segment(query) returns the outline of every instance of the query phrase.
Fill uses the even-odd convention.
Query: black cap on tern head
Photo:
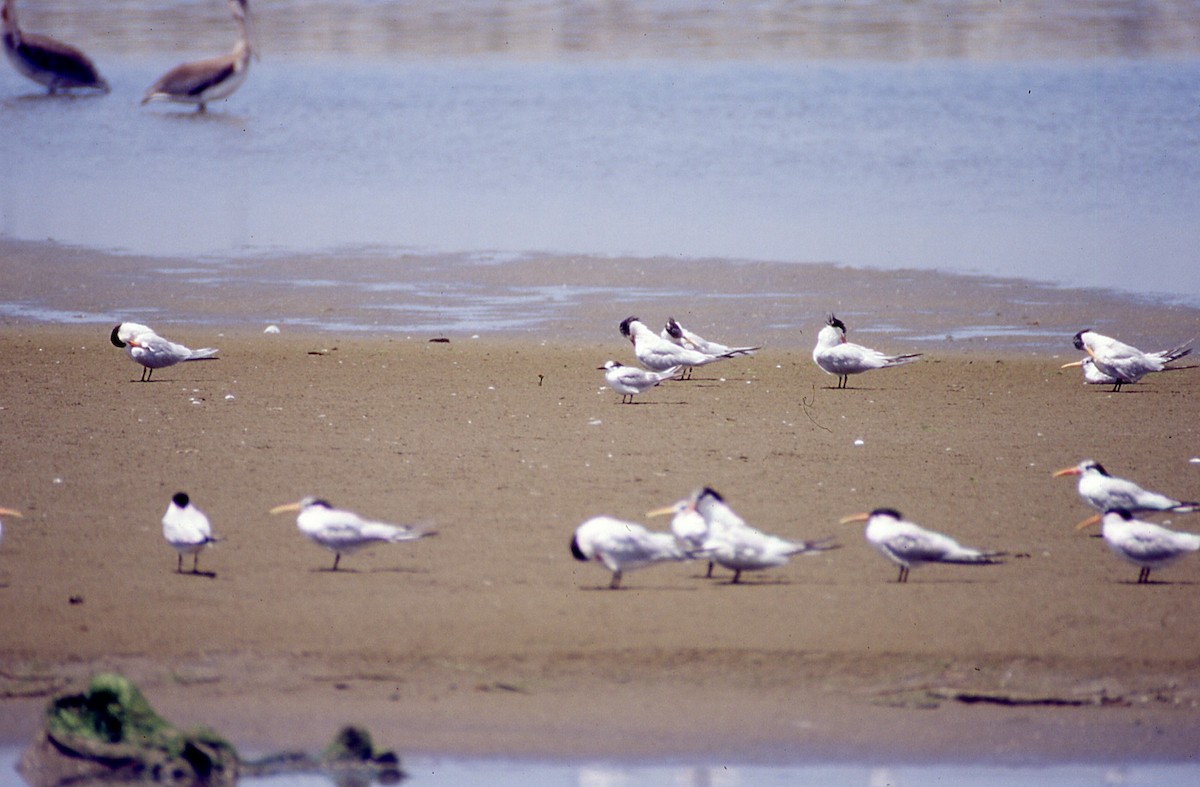
[[[829,313],[827,320],[827,324],[845,333],[847,331],[845,324],[832,313]]]
[[[1079,350],[1085,350],[1085,345],[1082,339],[1083,334],[1092,330],[1090,328],[1079,331],[1075,334],[1073,340],[1074,347]]]
[[[1095,471],[1104,476],[1109,476],[1109,474],[1101,464],[1093,460],[1089,460],[1084,463],[1084,469],[1090,469]]]
[[[1127,509],[1121,508],[1109,509],[1106,513],[1112,513],[1118,515],[1122,520],[1131,521],[1133,518],[1132,514]]]
[[[188,495],[184,492],[177,492],[172,498],[172,502],[180,508],[184,508],[188,506],[190,501]]]
[[[577,536],[573,536],[570,545],[571,553],[576,560],[587,562],[588,558],[581,549],[578,543]]]
[[[701,491],[697,499],[707,496],[709,496],[720,502],[724,502],[723,498],[716,490],[706,486]]]
[[[112,330],[110,336],[110,340],[113,345],[119,348],[123,348],[127,346],[119,337],[120,325],[116,325]]]
[[[679,339],[683,337],[682,328],[673,317],[669,317],[666,323],[665,328],[668,334],[675,339]]]
[[[630,337],[630,324],[639,319],[635,316],[631,316],[623,320],[619,325],[620,334],[626,337]]]
[[[871,517],[877,515],[891,517],[901,521],[904,517],[895,509],[887,507],[875,508],[871,513]]]

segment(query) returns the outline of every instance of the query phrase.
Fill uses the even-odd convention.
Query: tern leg
[[[1144,566],[1140,571],[1138,580],[1138,584],[1147,584],[1149,581],[1150,568]]]
[[[714,569],[714,565],[713,561],[709,561],[707,571],[705,578],[711,578]]]
[[[735,574],[731,581],[731,584],[739,584],[740,580],[741,569],[735,569]]]
[[[622,572],[618,570],[613,572],[612,578],[610,582],[610,589],[619,589],[622,576]]]
[[[195,553],[193,557],[193,566],[192,573],[195,574],[199,573],[198,570],[198,553]]]
[[[900,569],[898,578],[896,583],[907,583],[909,568],[906,566],[901,566]]]
[[[177,553],[177,573],[182,573],[182,553]]]
[[[338,566],[340,559],[340,552],[335,552],[335,560],[331,570],[336,571],[338,570]]]

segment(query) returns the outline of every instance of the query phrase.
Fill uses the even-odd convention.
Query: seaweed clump
[[[242,760],[233,745],[211,730],[202,727],[182,732],[156,713],[133,682],[119,674],[96,674],[83,692],[60,694],[48,702],[43,726],[22,756],[18,771],[34,787],[137,782],[192,787],[232,787],[240,777],[324,772],[340,784],[396,783],[405,777],[396,753],[375,749],[367,729],[345,726],[318,757],[301,752],[283,752],[252,761]]]
[[[85,691],[60,695],[49,701],[43,727],[22,757],[19,769],[26,780],[35,785],[142,781],[180,785],[210,785],[220,787],[237,783],[239,759],[234,746],[209,729],[179,730],[156,713],[133,682],[118,674],[107,673],[94,676]]]

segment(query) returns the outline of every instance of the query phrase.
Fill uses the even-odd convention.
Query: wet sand
[[[1137,587],[1136,571],[1072,526],[1089,513],[1057,469],[1092,456],[1120,474],[1182,498],[1200,498],[1196,409],[1200,372],[1162,374],[1117,395],[1089,386],[1045,356],[932,351],[916,365],[854,379],[852,390],[832,390],[804,347],[775,347],[651,391],[632,407],[601,386],[600,362],[632,357],[619,341],[369,337],[161,323],[160,331],[193,347],[219,345],[222,359],[164,369],[140,385],[138,368],[107,342],[107,325],[0,327],[0,403],[5,421],[0,503],[27,513],[5,521],[0,570],[0,740],[27,740],[48,693],[99,670],[119,669],[138,681],[159,711],[178,722],[214,725],[245,748],[319,745],[344,721],[366,722],[381,743],[399,750],[477,754],[995,760],[1187,758],[1200,741],[1200,619],[1194,614],[1200,559],[1186,560]],[[572,560],[567,545],[577,523],[599,513],[637,520],[705,483],[718,489],[747,520],[770,532],[801,538],[835,534],[844,548],[729,583],[728,571],[706,581],[702,564],[674,564],[628,574],[621,591],[609,592],[607,571]],[[915,568],[908,584],[839,517],[885,504],[973,545],[1010,552],[1003,566]],[[312,493],[375,518],[433,523],[437,537],[348,555],[334,574],[331,554],[303,540],[290,516],[268,516],[268,508]],[[201,555],[202,576],[179,575],[158,524],[171,493],[186,490],[227,540]],[[1200,519],[1180,515],[1174,526],[1198,531]]]

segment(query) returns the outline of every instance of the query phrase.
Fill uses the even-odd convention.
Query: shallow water
[[[554,761],[490,758],[462,758],[431,756],[402,757],[409,778],[402,783],[414,785],[439,784],[471,785],[484,784],[494,787],[658,787],[663,784],[684,787],[738,787],[744,785],[858,785],[862,787],[911,787],[935,784],[953,784],[965,787],[1004,787],[1015,784],[1054,784],[1063,787],[1090,787],[1094,785],[1154,785],[1158,787],[1193,785],[1200,774],[1200,767],[1194,764],[1150,762],[1125,764],[1075,763],[1007,766],[977,763],[913,763],[879,764],[823,762],[695,764],[666,760],[656,762],[624,763],[601,761]],[[240,781],[248,787],[326,787],[336,783],[321,776],[291,776]],[[0,745],[0,785],[12,782],[21,747]]]
[[[491,252],[734,258],[963,272],[1151,294],[1200,305],[1200,223],[1194,220],[1200,192],[1200,53],[1178,41],[1199,22],[1186,4],[1160,3],[1152,15],[1087,3],[1038,6],[998,17],[983,4],[965,4],[953,15],[939,4],[817,3],[795,14],[772,2],[732,11],[721,4],[654,2],[635,12],[533,0],[496,8],[463,0],[438,12],[426,3],[383,0],[351,4],[344,15],[322,1],[256,4],[256,40],[263,54],[240,91],[202,117],[183,106],[137,105],[142,90],[170,64],[228,49],[234,34],[221,2],[121,2],[99,30],[66,0],[58,0],[60,12],[22,18],[86,45],[114,89],[105,97],[46,98],[8,67],[0,78],[0,236],[162,257],[219,258],[370,250],[371,254]],[[831,60],[826,41],[843,45]]]

